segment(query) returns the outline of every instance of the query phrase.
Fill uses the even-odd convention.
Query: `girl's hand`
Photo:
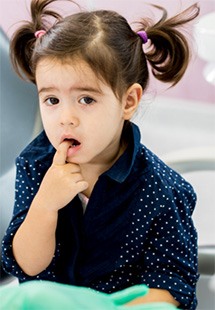
[[[44,208],[48,208],[49,210],[56,211],[64,207],[79,193],[83,191],[88,188],[88,184],[83,178],[80,168],[79,164],[67,163],[66,161],[68,148],[70,147],[70,143],[64,140],[59,146],[56,152],[51,166],[44,177],[37,194],[35,198],[37,205]]]

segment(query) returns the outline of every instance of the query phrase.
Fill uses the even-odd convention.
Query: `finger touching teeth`
[[[67,138],[63,140],[66,141],[70,142],[70,147],[75,147],[80,145],[80,142],[78,140],[74,139],[70,139]]]

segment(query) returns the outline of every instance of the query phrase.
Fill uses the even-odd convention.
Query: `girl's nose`
[[[61,112],[60,119],[60,123],[62,126],[66,126],[71,125],[69,126],[77,127],[79,124],[79,120],[74,110],[70,108],[64,108]]]

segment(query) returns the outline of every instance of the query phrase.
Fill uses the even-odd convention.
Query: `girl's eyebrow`
[[[68,90],[80,91],[85,92],[91,92],[97,94],[101,94],[99,95],[103,94],[102,90],[100,88],[88,87],[72,87]],[[43,93],[50,92],[58,90],[58,88],[52,87],[42,87],[42,88],[38,90],[39,95],[40,94]]]
[[[39,89],[38,90],[39,95],[40,93],[49,92],[56,90],[56,88],[52,87],[41,87],[43,88]]]

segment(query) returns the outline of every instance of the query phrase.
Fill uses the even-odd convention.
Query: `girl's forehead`
[[[36,80],[41,77],[46,78],[46,77],[50,78],[51,77],[56,78],[60,76],[65,78],[65,79],[70,77],[71,76],[72,78],[76,77],[76,79],[82,79],[86,80],[86,78],[88,78],[96,83],[100,83],[102,82],[95,73],[92,69],[84,60],[78,59],[63,59],[51,58],[48,57],[41,59],[38,63],[36,67],[35,76],[36,76]]]
[[[91,68],[85,61],[79,58],[70,58],[72,59],[66,58],[62,58],[50,57],[46,57],[41,59],[40,60],[36,67],[36,74],[41,71],[47,72],[48,73],[54,71],[60,71],[58,72],[65,71],[75,71],[78,75],[84,74],[88,74],[95,75],[94,71]]]
[[[38,88],[45,87],[51,85],[61,85],[65,87],[65,89],[68,84],[68,88],[71,84],[74,85],[86,87],[86,84],[89,89],[93,87],[94,88],[98,89],[101,93],[105,93],[110,91],[110,87],[105,81],[101,80],[91,68],[84,60],[80,59],[63,59],[51,58],[47,57],[40,60],[37,65],[36,70],[36,81]]]

